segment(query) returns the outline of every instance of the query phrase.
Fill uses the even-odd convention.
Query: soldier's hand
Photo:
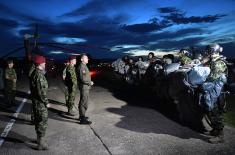
[[[49,102],[47,105],[47,108],[51,108],[51,104]]]

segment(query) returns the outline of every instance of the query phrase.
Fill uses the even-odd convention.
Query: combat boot
[[[82,117],[79,117],[78,120],[81,121]],[[89,120],[89,117],[85,117],[86,120]]]
[[[219,135],[219,132],[221,131],[214,129],[213,129],[210,131],[204,132],[205,135],[210,136],[215,136]]]
[[[37,137],[37,141],[38,147],[37,145],[37,150],[48,150],[49,148],[47,143],[46,142],[44,137],[38,136]]]
[[[79,124],[85,125],[89,125],[93,123],[87,119],[85,118],[87,117],[80,117],[80,121]]]
[[[214,137],[210,138],[209,141],[210,143],[214,144],[223,143],[224,141],[224,136],[223,131],[217,131],[219,130],[216,131],[212,134],[215,134]]]

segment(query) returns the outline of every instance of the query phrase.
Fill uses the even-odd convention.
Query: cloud
[[[182,24],[197,23],[210,23],[214,22],[219,19],[227,15],[222,15],[218,14],[214,15],[201,16],[203,17],[197,16],[185,17],[184,14],[175,13],[171,13],[171,14],[167,16],[162,16],[166,19],[174,23],[178,24]]]
[[[8,19],[0,18],[0,28],[9,29],[15,28],[19,25],[17,21]]]
[[[158,11],[161,13],[168,13],[179,12],[179,10],[174,7],[165,7],[161,8],[158,8]]]
[[[131,32],[136,32],[141,33],[152,32],[160,29],[162,28],[158,25],[153,23],[143,23],[141,24],[125,25],[123,26],[123,30],[124,29]]]
[[[75,44],[81,42],[86,42],[86,40],[81,38],[77,38],[63,37],[57,37],[53,39],[55,40],[54,41],[58,42],[59,43]]]
[[[166,14],[166,13],[170,15],[165,15],[161,16],[164,17],[162,18],[176,24],[181,24],[198,23],[210,23],[214,22],[219,19],[228,15],[222,14],[211,15],[199,16],[194,16],[186,17],[186,12],[184,12],[174,7],[167,7],[163,8],[158,8],[159,13]]]
[[[70,12],[66,13],[63,15],[61,16],[77,16],[92,15],[90,14],[96,15],[101,14],[105,14],[109,11],[119,10],[121,8],[127,6],[127,5],[132,3],[133,2],[137,2],[134,0],[123,1],[117,0],[109,0],[108,4],[106,1],[100,0],[92,0],[90,1],[84,5]]]
[[[21,12],[16,9],[12,9],[8,7],[3,4],[0,4],[0,8],[1,12],[0,16],[2,16],[6,18],[15,18],[20,20],[20,19],[22,20],[38,22],[42,21],[42,20],[27,14],[25,14]]]
[[[160,21],[156,18],[151,18],[148,23],[142,23],[138,24],[126,25],[122,26],[123,29],[131,32],[142,33],[146,33],[156,31],[158,31],[171,26],[173,25],[171,24],[166,20],[162,20]]]

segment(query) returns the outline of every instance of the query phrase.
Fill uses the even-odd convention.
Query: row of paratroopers
[[[165,55],[161,58],[155,57],[154,53],[150,52],[147,57],[147,61],[144,61],[143,57],[139,57],[136,62],[127,56],[116,60],[112,64],[114,71],[121,75],[128,84],[137,85],[144,84],[149,89],[154,92],[156,98],[161,101],[176,104],[181,122],[190,126],[201,130],[202,131],[206,130],[205,127],[205,122],[213,129],[207,132],[213,136],[210,140],[211,143],[223,142],[223,130],[224,126],[222,116],[225,108],[226,102],[227,87],[228,69],[226,57],[222,55],[223,48],[217,44],[213,44],[207,46],[203,55],[199,53],[191,54],[187,49],[182,49],[176,55],[170,54]],[[231,86],[231,90],[235,90]]]

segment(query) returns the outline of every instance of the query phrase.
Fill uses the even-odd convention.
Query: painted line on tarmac
[[[0,139],[0,147],[1,147],[5,140],[5,139],[8,135],[8,134],[12,128],[16,120],[17,119],[11,119],[6,126],[4,130],[1,134]],[[24,105],[27,100],[28,99],[24,98],[21,103],[18,107],[16,111],[12,116],[15,118],[17,118]],[[31,91],[28,91],[28,95],[30,92]]]

